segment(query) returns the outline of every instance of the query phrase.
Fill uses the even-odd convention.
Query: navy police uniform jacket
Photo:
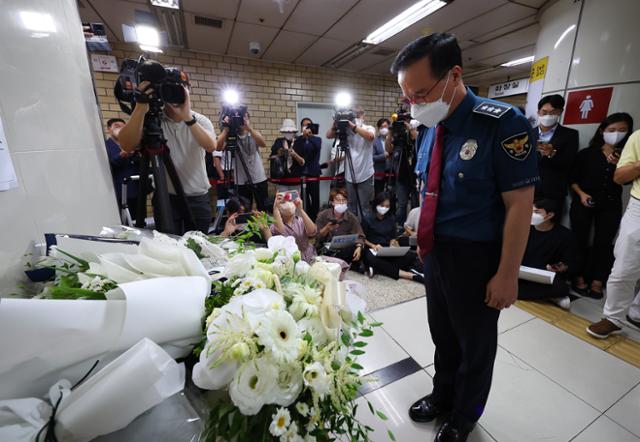
[[[475,96],[468,88],[465,98],[448,118],[441,123],[445,128],[442,178],[437,211],[435,231],[436,238],[443,237],[485,242],[501,241],[505,214],[501,193],[536,184],[539,180],[538,168],[531,126],[521,112],[508,104]],[[426,182],[429,161],[435,137],[435,128],[420,130],[418,143],[420,147],[417,172]]]

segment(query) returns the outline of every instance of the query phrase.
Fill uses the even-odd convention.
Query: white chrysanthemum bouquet
[[[369,427],[361,425],[355,418],[357,392],[363,381],[359,374],[362,367],[356,363],[357,356],[364,354],[366,343],[358,339],[373,335],[371,328],[381,324],[367,323],[363,314],[364,301],[347,292],[339,280],[340,268],[338,264],[319,261],[311,265],[300,260],[300,255],[293,238],[271,237],[267,248],[244,251],[231,258],[224,269],[225,281],[216,283],[214,293],[206,302],[205,341],[196,351],[200,358],[193,370],[193,381],[198,387],[209,390],[228,390],[228,400],[217,401],[212,407],[203,440],[208,441],[331,441],[345,436],[350,440],[368,440]]]

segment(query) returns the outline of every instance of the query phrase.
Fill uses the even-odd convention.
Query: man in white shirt
[[[365,112],[361,106],[355,106],[354,111],[356,117],[355,122],[349,122],[351,129],[347,138],[352,164],[349,164],[348,157],[345,161],[345,178],[347,186],[348,202],[350,208],[361,220],[368,210],[370,201],[373,199],[374,185],[373,145],[375,137],[375,127],[364,124],[364,120]],[[331,139],[336,137],[335,124],[327,131],[326,137]]]
[[[189,208],[193,216],[193,224],[188,222],[188,216],[182,205],[170,180],[167,175],[168,189],[175,227],[171,233],[181,234],[189,230],[199,230],[207,234],[211,222],[212,214],[208,192],[210,185],[206,171],[205,152],[213,152],[216,148],[215,132],[211,121],[206,117],[191,110],[188,83],[184,82],[185,100],[182,104],[164,103],[161,125],[162,130],[180,181],[184,190]],[[143,98],[153,94],[153,89],[149,88],[150,83],[145,81],[138,86],[139,92],[135,107],[128,122],[121,130],[119,136],[121,148],[128,153],[139,147],[143,133],[144,118],[149,108],[148,99]]]

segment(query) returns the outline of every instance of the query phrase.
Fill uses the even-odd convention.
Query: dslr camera
[[[117,99],[124,102],[135,103],[137,86],[144,81],[151,82],[150,86],[154,91],[151,101],[161,105],[165,103],[176,104],[183,104],[186,99],[185,92],[183,86],[189,85],[189,80],[187,74],[179,69],[170,67],[166,68],[159,62],[140,56],[138,60],[130,59],[123,60],[118,80],[114,89],[114,93]]]
[[[229,129],[226,140],[226,150],[233,150],[237,145],[238,132],[244,124],[244,118],[248,111],[248,107],[245,105],[236,105],[224,104],[221,111],[220,118],[220,123],[222,128],[226,127]]]

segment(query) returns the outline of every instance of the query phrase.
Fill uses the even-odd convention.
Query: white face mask
[[[384,127],[379,129],[379,134],[384,137],[386,137],[388,135],[389,131],[390,130],[386,127]]]
[[[615,131],[617,132],[604,132],[603,134],[604,142],[607,144],[614,146],[622,140],[627,134],[627,132],[621,132]]]
[[[543,215],[538,213],[533,213],[532,216],[531,221],[531,225],[533,226],[537,226],[543,223],[545,220]]]
[[[436,125],[446,117],[455,96],[456,91],[454,88],[454,93],[451,100],[448,104],[443,100],[447,85],[450,78],[450,71],[447,76],[447,81],[440,98],[434,102],[415,104],[411,105],[411,116],[427,127],[432,127]]]
[[[283,133],[283,137],[287,140],[289,141],[293,140],[294,136],[294,134],[292,133]]]
[[[385,215],[389,210],[389,207],[379,206],[379,204],[376,208],[377,212],[381,215]]]
[[[288,202],[281,204],[279,208],[282,215],[289,215],[289,216],[294,214],[296,209],[295,204],[292,202]]]
[[[558,115],[541,115],[543,116],[538,116],[538,119],[539,123],[546,127],[551,127],[558,123],[559,117]]]
[[[334,208],[335,212],[341,214],[346,212],[348,207],[348,205],[343,203],[344,204],[334,204]]]

